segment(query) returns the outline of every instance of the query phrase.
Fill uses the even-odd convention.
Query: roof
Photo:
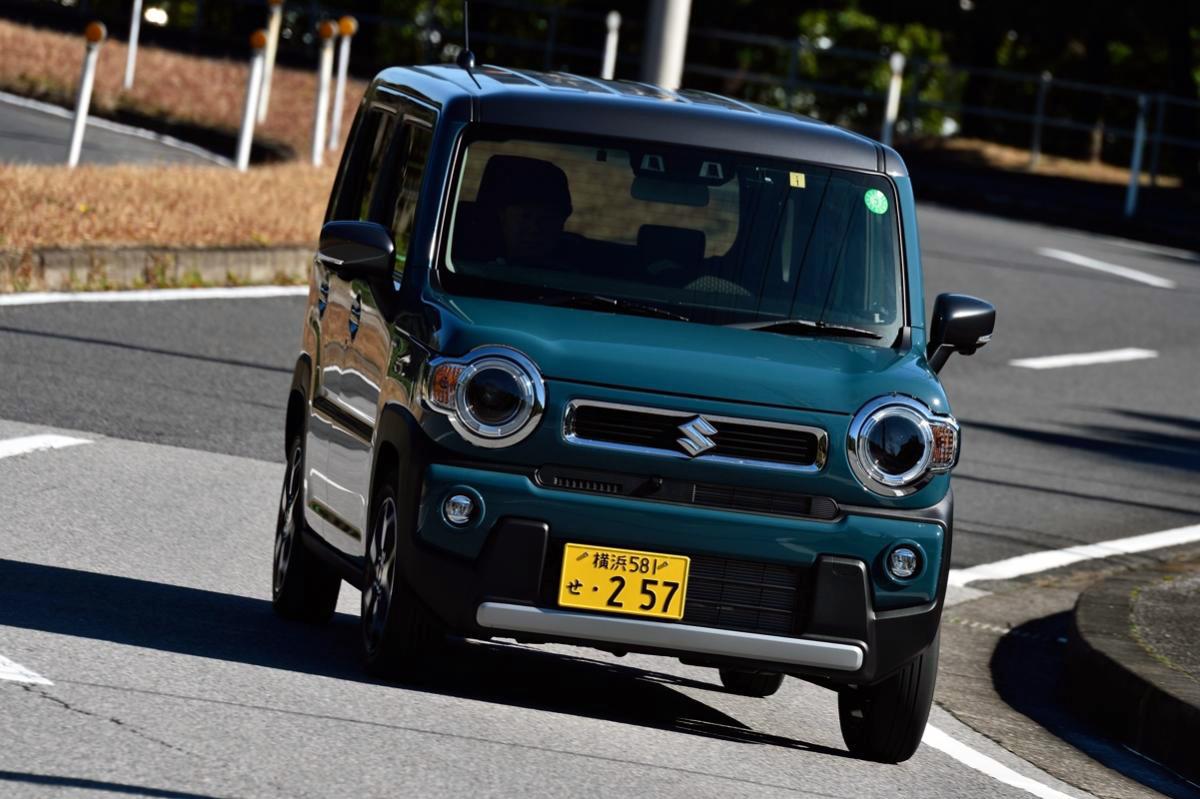
[[[863,136],[802,115],[697,90],[674,91],[650,84],[626,80],[610,81],[559,72],[538,72],[483,65],[469,71],[454,65],[387,68],[376,77],[376,84],[412,92],[444,108],[445,114],[469,121],[647,140],[713,148],[906,176],[905,166],[895,151]]]

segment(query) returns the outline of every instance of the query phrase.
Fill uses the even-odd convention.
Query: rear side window
[[[345,154],[339,176],[327,211],[326,220],[363,220],[369,218],[371,199],[387,148],[396,124],[395,116],[384,107],[372,106],[367,108],[356,126],[349,150]]]

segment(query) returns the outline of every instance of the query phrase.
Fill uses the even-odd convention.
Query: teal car
[[[456,657],[455,639],[516,639],[667,656],[716,669],[729,692],[767,697],[790,675],[837,690],[845,744],[857,756],[898,763],[918,746],[932,700],[952,538],[951,472],[959,456],[960,432],[937,374],[952,352],[972,353],[992,335],[993,307],[967,296],[941,295],[927,324],[912,182],[894,149],[815,120],[702,92],[490,66],[389,68],[375,77],[362,102],[336,178],[319,242],[286,416],[286,469],[275,540],[272,598],[279,614],[318,623],[331,619],[343,580],[361,591],[362,658],[371,674],[404,678],[435,657]]]

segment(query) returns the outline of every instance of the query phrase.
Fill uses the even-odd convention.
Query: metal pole
[[[613,80],[615,76],[615,71],[621,21],[621,14],[617,11],[611,10],[606,17],[606,24],[607,30],[603,54],[601,77],[606,80]]]
[[[100,46],[106,37],[106,29],[102,22],[91,22],[85,30],[85,52],[72,132],[68,153],[68,167],[75,168],[79,161],[94,82],[95,75]]]
[[[324,148],[326,141],[325,125],[329,110],[330,81],[332,76],[333,56],[333,38],[337,29],[332,21],[326,20],[319,25],[320,51],[317,78],[317,94],[312,137],[312,165],[316,167],[322,166]]]
[[[1164,128],[1165,117],[1166,97],[1163,93],[1158,93],[1156,97],[1157,104],[1155,126],[1151,154],[1150,185],[1156,188],[1160,162],[1160,153]]]
[[[343,16],[338,23],[340,37],[338,53],[338,60],[328,146],[329,150],[334,151],[338,149],[340,140],[345,96],[345,91],[352,38],[358,30],[358,24],[355,18],[351,16]]]
[[[647,14],[645,45],[643,49],[642,80],[646,82],[653,83],[672,90],[679,88],[682,80],[691,7],[691,0],[653,0]]]
[[[1046,99],[1052,78],[1051,73],[1043,71],[1038,89],[1032,138],[1029,168],[1034,170],[1040,162],[1043,124]]]
[[[267,42],[267,32],[260,29],[252,34],[250,38],[252,53],[246,91],[244,110],[239,135],[236,158],[237,169],[242,172],[247,171],[248,167],[258,106],[260,88],[263,84],[262,78],[265,58],[264,49]]]
[[[1130,170],[1130,180],[1126,196],[1124,213],[1127,218],[1132,217],[1136,211],[1139,180],[1146,135],[1147,96],[1141,93],[1138,97],[1138,111]]]
[[[900,52],[893,52],[888,60],[891,72],[887,96],[881,136],[881,142],[886,146],[891,146],[893,139],[893,133],[895,124],[899,111],[904,69],[906,61],[904,54]]]
[[[259,94],[258,123],[266,121],[268,113],[272,80],[282,22],[283,0],[268,0],[269,8],[265,62],[261,90]]]
[[[131,89],[133,85],[142,12],[143,0],[133,0],[127,55],[123,86],[125,90]]]

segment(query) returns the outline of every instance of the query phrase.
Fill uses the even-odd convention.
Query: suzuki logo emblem
[[[694,457],[715,447],[717,443],[709,437],[717,434],[717,429],[702,416],[698,416],[693,419],[677,427],[684,436],[676,441],[690,456]]]

